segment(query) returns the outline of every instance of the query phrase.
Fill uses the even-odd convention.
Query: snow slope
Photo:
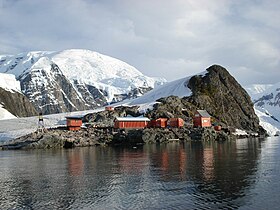
[[[2,120],[16,118],[16,116],[15,116],[8,111],[4,108],[3,107],[0,103],[0,120]]]
[[[256,107],[255,105],[255,112],[259,118],[260,122],[260,125],[267,131],[270,136],[273,136],[277,134],[279,135],[280,133],[280,122],[275,120],[269,112],[259,107]]]
[[[0,73],[0,87],[8,91],[13,92],[15,91],[20,92],[20,82],[16,80],[15,75],[10,74]]]
[[[162,98],[163,97],[172,96],[170,95],[181,97],[189,96],[192,94],[191,90],[187,87],[189,80],[193,75],[191,76],[173,81],[160,86],[150,91],[142,96],[138,98],[133,100],[130,104],[132,105],[139,104],[150,103],[154,102],[158,99]],[[205,70],[203,73],[197,74],[202,76],[206,74],[207,73]]]

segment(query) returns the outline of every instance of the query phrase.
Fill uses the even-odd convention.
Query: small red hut
[[[151,121],[148,126],[148,127],[155,128],[165,128],[167,127],[167,123],[168,119],[166,118],[157,118],[159,119],[151,120]]]
[[[181,118],[170,118],[167,123],[169,127],[178,128],[180,128],[184,126],[184,120]]]
[[[132,129],[138,129],[145,128],[147,127],[149,122],[151,120],[145,117],[117,117],[114,122],[114,128]]]
[[[156,120],[156,127],[161,128],[166,128],[167,127],[167,123],[168,119],[166,118],[159,118],[157,119]]]
[[[72,116],[68,116],[70,117],[66,117],[67,125],[68,130],[72,130],[72,131],[76,130],[80,130],[82,125],[82,117]]]
[[[211,127],[211,117],[207,111],[205,110],[197,110],[194,117],[193,116],[193,121],[194,127]]]
[[[105,109],[107,111],[114,111],[114,107],[112,106],[106,106]]]

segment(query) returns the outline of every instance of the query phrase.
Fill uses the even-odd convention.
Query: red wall
[[[165,118],[158,118],[156,121],[156,127],[159,128],[166,128],[167,126],[167,120],[169,119]]]
[[[184,123],[183,119],[179,118],[170,118],[168,121],[168,125],[171,127],[183,127]]]
[[[148,123],[147,121],[115,121],[114,126],[114,128],[143,128],[147,127]]]
[[[68,130],[74,131],[79,130],[82,128],[79,126],[71,126],[67,128],[69,129]]]
[[[70,126],[82,126],[82,120],[78,119],[67,119],[67,127]]]
[[[198,117],[194,117],[193,119],[194,127],[211,127],[211,121],[210,117],[208,118]]]

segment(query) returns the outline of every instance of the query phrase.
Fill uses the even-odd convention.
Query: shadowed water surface
[[[52,150],[6,151],[0,151],[0,209],[278,209],[280,202],[279,196],[280,192],[280,173],[279,169],[280,153],[280,138],[246,139],[221,143],[215,142],[190,142],[182,144],[176,143],[147,145],[135,148],[121,148],[99,147]]]

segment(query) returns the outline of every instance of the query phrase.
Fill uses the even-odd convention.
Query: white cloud
[[[150,76],[162,76],[172,80],[202,71],[212,64],[222,64],[243,84],[254,83],[266,83],[279,82],[280,75],[279,66],[279,31],[280,19],[279,15],[280,1],[273,0],[268,3],[264,0],[255,1],[251,0],[247,1],[215,0],[211,1],[197,0],[152,0],[135,1],[127,0],[104,0],[100,1],[86,0],[0,0],[0,54],[7,53],[9,54],[32,50],[59,50],[73,48],[84,48],[93,50],[124,60]]]

